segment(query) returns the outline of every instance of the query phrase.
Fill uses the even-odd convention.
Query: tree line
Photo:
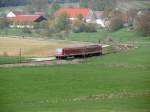
[[[24,5],[32,3],[33,0],[0,0],[0,7],[14,6]],[[55,2],[59,3],[63,3],[70,2],[75,3],[73,2],[78,2],[81,0],[46,0],[48,4],[49,3]],[[44,0],[37,0],[38,3],[40,1],[41,2]]]
[[[0,0],[0,7],[14,6],[24,5],[27,4],[28,0]]]

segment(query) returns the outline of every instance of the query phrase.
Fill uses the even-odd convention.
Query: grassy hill
[[[149,50],[143,50],[147,47],[142,47],[142,48],[124,53],[120,54],[115,54],[109,55],[105,57],[97,58],[86,63],[78,65],[67,65],[47,66],[35,67],[13,68],[0,68],[0,75],[1,89],[0,93],[1,97],[0,104],[0,110],[3,112],[11,111],[14,112],[70,112],[68,111],[77,112],[127,112],[146,112],[150,111],[150,96],[150,91],[149,87],[150,77],[149,75],[150,71],[150,63],[147,59],[150,55]]]
[[[0,111],[3,112],[150,112],[150,91],[149,87],[150,83],[150,59],[149,61],[150,53],[150,39],[143,39],[146,37],[137,37],[128,33],[121,35],[122,30],[118,32],[112,34],[117,36],[115,38],[124,37],[125,39],[125,35],[130,35],[126,38],[134,38],[138,40],[136,44],[138,48],[126,51],[120,53],[110,54],[105,56],[99,57],[95,57],[90,59],[86,59],[82,64],[70,65],[55,65],[51,66],[29,67],[5,68],[0,68]],[[87,40],[90,38],[81,37],[81,41],[83,38]]]

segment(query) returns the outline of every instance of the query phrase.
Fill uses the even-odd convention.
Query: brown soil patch
[[[55,40],[50,40],[46,41],[46,40],[35,39],[31,39],[27,38],[28,39],[18,38],[14,38],[0,37],[0,54],[1,56],[5,55],[12,56],[18,56],[19,54],[20,49],[21,47],[22,56],[29,56],[42,57],[53,56],[55,52],[56,47],[57,48],[61,48],[69,46],[75,45],[78,43],[72,42],[63,41]]]

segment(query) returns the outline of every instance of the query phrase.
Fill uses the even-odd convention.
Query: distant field
[[[103,30],[97,31],[99,32],[91,33],[71,33],[69,38],[70,40],[83,41],[98,42],[100,39],[101,41],[108,37],[113,39],[114,40],[121,41],[121,42],[136,41],[146,41],[150,40],[150,36],[145,37],[141,36],[138,32],[132,31],[127,31],[127,29],[122,29],[120,30],[115,32],[111,32]]]
[[[32,39],[24,39],[21,37],[22,38],[17,37],[19,38],[14,38],[0,37],[0,55],[2,56],[6,55],[11,56],[18,56],[20,51],[20,47],[21,48],[21,52],[22,56],[27,57],[45,57],[54,55],[55,49],[56,48],[60,48],[76,44],[76,43],[71,42],[57,41],[53,40],[47,41]]]

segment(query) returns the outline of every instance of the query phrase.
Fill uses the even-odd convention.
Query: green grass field
[[[110,37],[115,40],[118,41],[124,42],[131,41],[148,41],[150,40],[150,36],[145,37],[141,36],[138,32],[132,31],[130,32],[126,30],[128,29],[122,29],[120,30],[115,32],[111,32],[103,30],[97,31],[99,32],[91,33],[71,33],[69,37],[70,40],[82,41],[93,42],[98,42],[99,40],[103,40],[108,37]]]
[[[20,37],[25,36],[36,36],[36,33],[32,32],[34,33],[24,33],[22,29],[10,28],[6,28],[4,29],[0,29],[0,36],[8,36],[12,37],[13,36],[22,36]]]
[[[19,61],[24,62],[29,61],[29,59],[22,57],[20,61],[20,59],[18,55],[18,57],[14,56],[15,57],[9,56],[0,56],[0,65],[5,64],[10,64],[19,63],[21,62]]]
[[[136,44],[138,48],[126,51],[120,53],[110,54],[100,57],[95,57],[88,59],[86,59],[84,63],[75,65],[55,65],[51,66],[29,67],[5,68],[0,68],[0,112],[150,112],[150,87],[149,89],[150,82],[150,59],[149,61],[150,53],[150,43],[149,37],[142,37],[133,32],[127,33],[123,30],[121,30],[115,33],[109,33],[115,38],[120,39],[125,42],[132,37],[137,42]],[[95,34],[73,34],[72,36],[77,35],[75,36],[78,40],[87,41],[95,41],[99,38],[104,37],[107,33],[102,34],[102,36],[100,32],[94,35]],[[84,35],[88,35],[87,37]]]

